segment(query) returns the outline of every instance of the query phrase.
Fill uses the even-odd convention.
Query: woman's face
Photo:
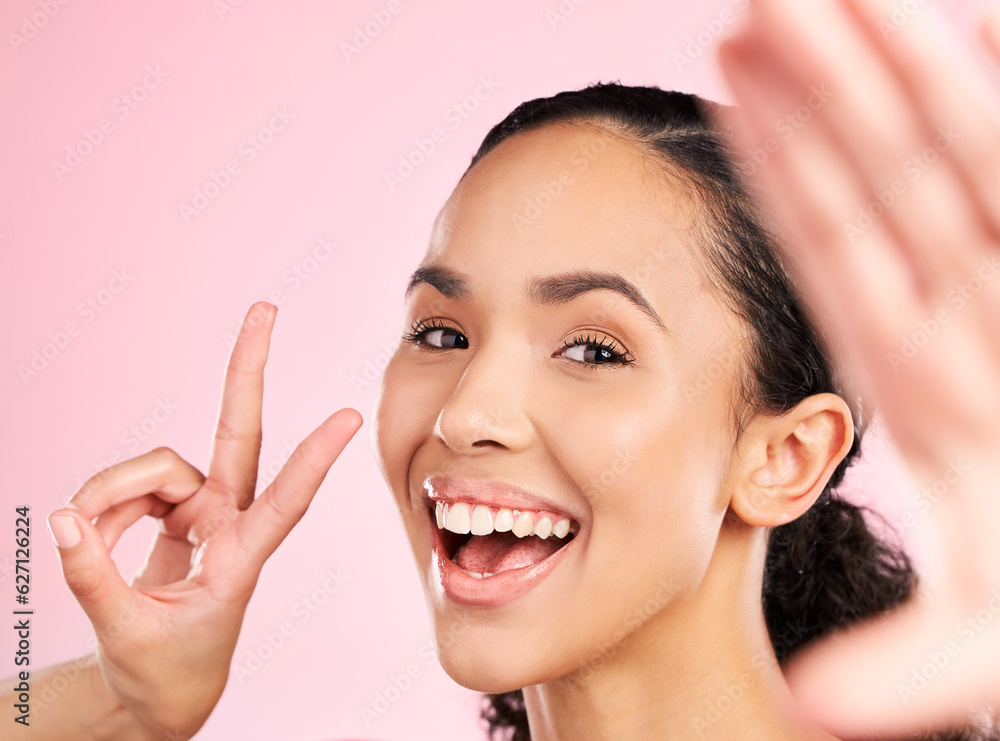
[[[405,325],[411,336],[400,344],[385,371],[372,429],[380,465],[401,512],[430,606],[443,667],[456,681],[472,689],[496,693],[550,680],[610,660],[676,619],[678,603],[696,590],[712,555],[731,491],[732,383],[739,323],[717,299],[691,246],[689,199],[679,195],[650,155],[596,128],[558,124],[512,136],[477,163],[461,181],[436,221],[430,247],[407,297]]]

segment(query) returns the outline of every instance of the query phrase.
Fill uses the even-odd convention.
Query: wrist
[[[132,741],[149,741],[155,737],[121,701],[119,697],[112,691],[105,678],[95,654],[91,654],[83,670],[84,684],[88,697],[92,703],[91,738],[95,741],[115,740]]]

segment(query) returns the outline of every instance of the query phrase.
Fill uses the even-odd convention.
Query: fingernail
[[[78,526],[73,517],[66,516],[50,517],[47,521],[49,530],[56,545],[61,548],[69,548],[78,544],[82,539]]]

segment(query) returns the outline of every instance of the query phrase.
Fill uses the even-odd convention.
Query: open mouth
[[[491,507],[487,505],[437,499],[432,516],[439,531],[446,555],[458,567],[474,578],[484,579],[515,570],[528,568],[548,558],[567,545],[579,530],[579,525],[573,520],[558,513],[545,511]]]

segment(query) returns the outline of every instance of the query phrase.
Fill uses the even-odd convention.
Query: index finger
[[[238,521],[237,535],[255,568],[252,573],[258,573],[263,564],[304,514],[327,473],[344,448],[363,423],[361,416],[356,410],[345,408],[333,414],[300,443],[273,481]]]
[[[91,477],[67,502],[63,507],[77,510],[90,520],[121,504],[151,494],[167,503],[176,504],[185,500],[201,488],[205,479],[200,472],[171,449],[160,447],[137,457],[114,465]]]
[[[277,310],[273,304],[262,301],[252,305],[245,317],[228,361],[218,420],[213,440],[208,479],[227,494],[241,511],[253,501],[262,436],[263,374],[268,355],[271,333]]]

